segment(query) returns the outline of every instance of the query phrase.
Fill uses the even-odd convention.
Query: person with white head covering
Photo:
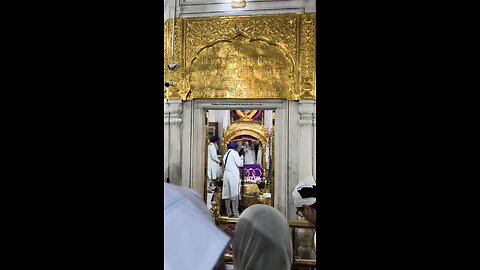
[[[241,184],[240,179],[240,174],[239,167],[243,167],[243,155],[241,158],[236,150],[239,145],[235,142],[230,142],[227,146],[229,150],[225,154],[223,158],[225,166],[225,169],[223,177],[222,199],[225,199],[226,208],[227,216],[232,217],[232,216],[237,218],[239,217],[238,206],[240,191]]]
[[[215,226],[206,205],[196,192],[188,188],[176,186],[164,182],[164,270],[179,270],[190,269],[201,270],[226,269],[223,258],[224,252],[229,241],[229,237]]]
[[[291,269],[293,258],[293,250],[291,236],[291,230],[285,217],[277,210],[267,205],[257,204],[249,207],[242,213],[236,226],[235,232],[232,243],[233,247],[233,260],[235,270],[287,270]]]
[[[305,179],[296,185],[292,193],[295,205],[297,209],[297,215],[304,217],[308,221],[314,225],[316,225],[316,183],[313,177],[314,176],[310,176]]]
[[[211,192],[214,190],[215,186],[215,180],[217,179],[218,175],[220,172],[220,166],[221,162],[218,158],[217,154],[218,146],[217,144],[218,138],[217,136],[213,136],[211,137],[210,138],[210,143],[208,146],[207,172],[207,175],[209,184],[208,191]]]
[[[297,209],[297,215],[304,218],[312,224],[316,226],[316,210],[317,206],[316,201],[316,183],[313,176],[309,176],[296,185],[292,193],[295,205]],[[316,232],[314,238],[314,245],[316,250]]]

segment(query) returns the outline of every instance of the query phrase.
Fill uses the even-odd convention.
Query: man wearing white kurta
[[[218,137],[214,136],[213,135],[210,139],[210,145],[209,143],[208,148],[207,175],[209,184],[208,191],[211,192],[213,191],[215,187],[215,183],[214,182],[217,178],[219,173],[220,167],[220,163],[221,163],[217,156],[217,151],[218,147],[217,145]]]
[[[230,142],[227,146],[229,150],[225,154],[223,158],[225,166],[225,169],[223,178],[222,199],[225,199],[226,208],[227,216],[231,217],[233,211],[233,217],[239,217],[238,206],[240,191],[240,176],[239,167],[243,167],[243,155],[241,158],[238,153],[238,152],[234,150],[238,146],[236,142]]]

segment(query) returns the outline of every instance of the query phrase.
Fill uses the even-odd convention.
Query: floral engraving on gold
[[[316,85],[315,87],[316,69],[316,47],[315,24],[315,14],[302,14],[301,24],[300,47],[300,58],[299,69],[301,74],[300,79],[300,99],[306,99],[308,100],[315,99],[316,93],[315,94]]]

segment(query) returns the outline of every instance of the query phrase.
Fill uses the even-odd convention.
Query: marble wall
[[[168,18],[173,18],[175,7],[176,4],[176,17],[206,17],[211,16],[244,15],[277,14],[288,13],[316,12],[316,0],[247,0],[246,8],[231,8],[231,0],[164,0],[164,23]]]

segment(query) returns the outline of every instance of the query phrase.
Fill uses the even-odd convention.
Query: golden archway
[[[223,135],[224,141],[224,152],[228,151],[227,150],[227,144],[240,136],[245,136],[245,135],[253,137],[261,142],[262,148],[262,163],[263,175],[266,175],[266,147],[268,140],[268,129],[264,127],[261,123],[249,120],[250,119],[243,119],[231,123],[226,130]]]

